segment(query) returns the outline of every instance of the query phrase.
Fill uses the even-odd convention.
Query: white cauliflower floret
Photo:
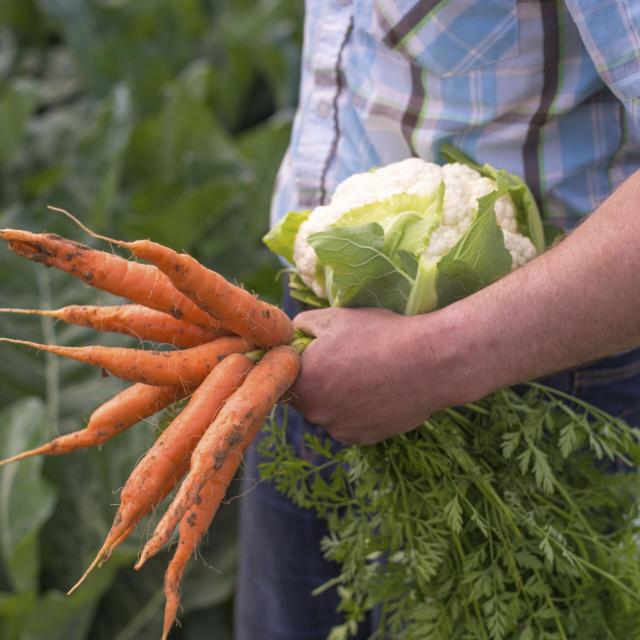
[[[487,194],[496,189],[493,181],[481,176],[471,168],[461,164],[449,164],[443,166],[443,176],[445,184],[445,189],[443,219],[445,225],[454,227],[470,218],[470,213],[477,209],[477,198]]]
[[[338,186],[329,204],[315,208],[300,228],[294,244],[294,259],[300,278],[320,297],[327,297],[322,284],[316,280],[317,256],[308,243],[309,235],[326,230],[339,220],[344,214],[358,207],[402,193],[417,195],[428,195],[434,193],[443,181],[445,185],[443,219],[442,223],[432,234],[425,253],[430,258],[437,259],[447,254],[468,229],[477,211],[477,199],[496,190],[495,182],[463,164],[453,163],[440,166],[414,157],[371,171],[352,175]],[[509,196],[502,196],[495,203],[496,219],[505,236],[505,245],[512,256],[512,269],[520,266],[536,256],[535,248],[529,239],[517,233],[517,225],[515,208]]]
[[[436,259],[448,253],[453,247],[459,239],[461,234],[457,227],[441,226],[432,233],[429,244],[425,252],[426,257]]]
[[[529,238],[520,234],[503,229],[503,233],[505,245],[512,257],[512,270],[522,266],[534,258],[537,253],[535,247]]]
[[[329,206],[336,206],[347,211],[358,206],[385,199],[395,194],[407,192],[413,194],[428,194],[434,192],[438,187],[442,179],[442,168],[438,165],[426,162],[417,158],[409,158],[372,171],[352,175],[339,184],[334,193]]]
[[[477,200],[495,190],[496,186],[494,180],[482,176],[466,165],[454,163],[442,166],[445,190],[443,218],[444,224],[433,232],[426,253],[427,257],[437,259],[447,254],[464,234],[469,227],[477,210]],[[505,246],[512,256],[512,269],[521,266],[536,256],[535,248],[529,239],[517,233],[516,210],[509,196],[502,196],[495,203],[496,220],[505,238]]]
[[[500,227],[505,231],[508,231],[512,233],[517,233],[517,225],[515,209],[512,200],[507,196],[502,196],[496,200],[494,208],[497,222]]]

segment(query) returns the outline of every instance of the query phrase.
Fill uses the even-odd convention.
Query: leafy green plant
[[[274,422],[260,445],[268,460],[260,471],[299,506],[314,509],[328,522],[328,534],[322,543],[326,557],[340,564],[339,576],[316,590],[337,587],[346,623],[332,631],[331,640],[348,639],[368,611],[377,607],[382,619],[376,636],[417,640],[568,640],[640,638],[640,554],[638,544],[638,474],[630,468],[640,462],[639,432],[598,410],[542,386],[532,385],[521,393],[509,389],[462,408],[440,412],[416,430],[373,446],[356,446],[336,450],[329,442],[308,433],[304,442],[320,461],[315,464],[297,456],[281,427]],[[610,473],[613,466],[626,467],[627,473]]]

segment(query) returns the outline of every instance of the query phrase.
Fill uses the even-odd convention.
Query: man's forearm
[[[640,344],[640,171],[627,181],[583,224],[558,245],[529,264],[487,288],[429,317],[416,319],[415,331],[441,344],[435,351],[445,372],[457,381],[451,397],[442,397],[440,404],[463,402],[478,398],[496,389],[572,367]],[[423,366],[432,367],[433,363],[424,362]]]

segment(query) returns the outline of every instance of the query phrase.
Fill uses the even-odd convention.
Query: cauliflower
[[[467,231],[474,220],[478,208],[477,199],[496,190],[496,181],[461,163],[453,163],[442,166],[415,158],[409,158],[369,172],[355,174],[345,180],[337,187],[329,204],[315,208],[301,225],[295,239],[293,255],[297,271],[302,280],[320,298],[326,298],[325,286],[317,277],[317,255],[307,240],[311,234],[325,231],[337,223],[347,213],[364,205],[386,200],[400,194],[427,196],[435,193],[444,182],[444,204],[440,223],[432,232],[424,254],[428,259],[437,260],[447,254]],[[535,257],[537,251],[530,239],[518,233],[515,208],[509,195],[502,195],[495,203],[496,220],[503,233],[505,246],[512,258],[511,268],[515,269]]]
[[[291,211],[263,238],[268,247],[293,266],[289,284],[292,297],[314,306],[382,307],[407,315],[426,313],[446,306],[488,285],[531,260],[544,249],[543,227],[535,200],[524,182],[517,176],[490,166],[478,164],[450,145],[443,144],[440,151],[450,163],[440,166],[414,157],[371,171],[350,176],[337,187],[329,203],[309,211]]]

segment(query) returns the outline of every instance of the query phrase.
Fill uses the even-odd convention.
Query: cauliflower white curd
[[[328,204],[316,207],[299,229],[294,246],[294,259],[300,278],[320,297],[327,296],[321,283],[316,280],[316,270],[317,258],[314,250],[308,243],[308,238],[311,234],[327,230],[345,214],[353,209],[403,193],[414,195],[428,195],[434,193],[444,181],[444,207],[442,224],[433,232],[425,252],[427,257],[437,259],[447,254],[469,228],[477,211],[477,199],[494,191],[497,186],[493,180],[483,176],[473,169],[457,162],[441,166],[416,158],[409,158],[369,172],[354,174],[339,184]],[[504,235],[505,246],[511,255],[513,269],[522,266],[536,255],[535,247],[529,238],[518,233],[515,208],[509,196],[502,196],[495,203],[496,220]]]

